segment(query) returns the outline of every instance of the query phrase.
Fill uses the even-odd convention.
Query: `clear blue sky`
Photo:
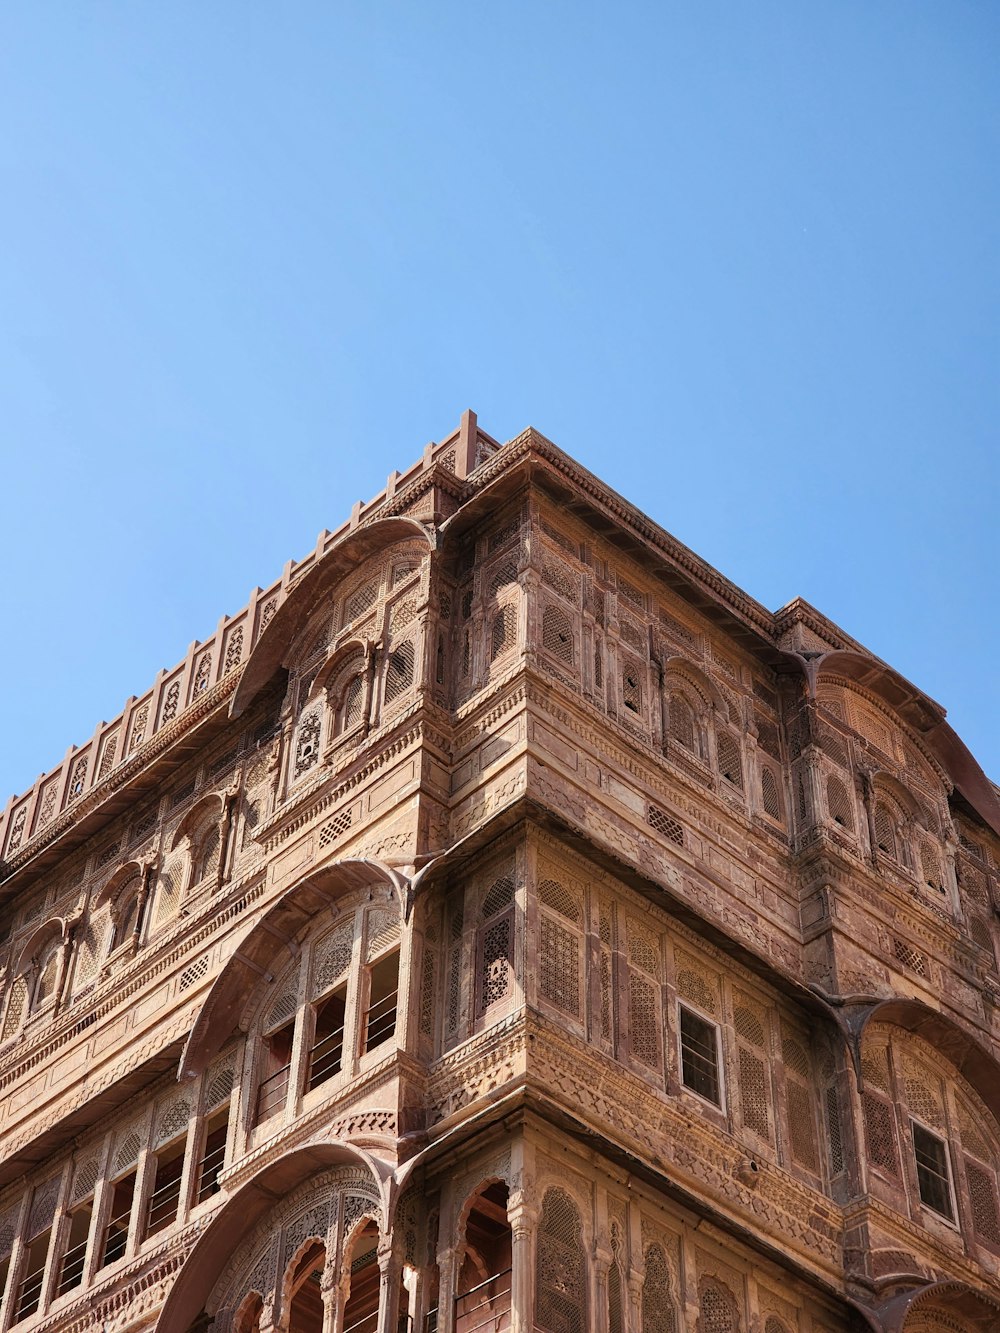
[[[92,732],[292,558],[455,425],[467,405],[502,440],[534,424],[770,608],[802,594],[947,707],[953,724],[993,778],[999,778],[997,504],[1000,7],[991,0],[588,3],[111,3],[48,0],[4,6],[0,19],[0,441],[0,535],[6,582],[0,674],[0,803]]]

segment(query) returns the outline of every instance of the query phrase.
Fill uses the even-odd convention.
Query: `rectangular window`
[[[61,1295],[80,1285],[83,1279],[87,1245],[92,1214],[92,1202],[88,1201],[74,1208],[69,1215],[69,1229],[66,1249],[63,1255],[56,1295]]]
[[[19,1286],[13,1322],[17,1322],[34,1314],[38,1309],[41,1301],[46,1261],[51,1235],[51,1227],[30,1242],[24,1262],[23,1276]]]
[[[314,1044],[310,1053],[305,1090],[309,1091],[340,1073],[342,1066],[345,1021],[346,1017],[346,985],[339,988],[323,1002],[316,1006],[315,1017]]]
[[[204,1151],[199,1164],[197,1182],[195,1189],[195,1202],[200,1203],[219,1190],[219,1176],[223,1167],[228,1133],[229,1111],[227,1106],[214,1113],[208,1120],[205,1127]]]
[[[397,1012],[399,955],[396,951],[368,968],[368,1007],[363,1019],[361,1055],[391,1040],[395,1033]]]
[[[258,1091],[256,1122],[260,1123],[283,1109],[287,1096],[294,1029],[294,1019],[266,1038],[264,1042],[263,1076]]]
[[[136,1180],[136,1171],[132,1170],[129,1174],[122,1178],[112,1187],[108,1222],[105,1229],[101,1258],[99,1267],[104,1267],[122,1258],[126,1250],[130,1218]]]
[[[159,1149],[153,1160],[155,1164],[151,1191],[148,1202],[147,1217],[144,1235],[148,1237],[170,1225],[176,1218],[179,1204],[186,1143],[186,1135]]]
[[[925,1205],[949,1220],[954,1220],[946,1144],[943,1140],[912,1120],[911,1126],[920,1197]]]
[[[717,1027],[713,1024],[680,1005],[680,1043],[681,1079],[684,1086],[716,1105],[721,1107]]]
[[[87,1258],[87,1238],[91,1232],[91,1218],[93,1211],[93,1203],[89,1201],[81,1204],[69,1214],[69,1232],[61,1266],[59,1270],[59,1285],[56,1289],[56,1296],[62,1296],[83,1282],[84,1262]]]

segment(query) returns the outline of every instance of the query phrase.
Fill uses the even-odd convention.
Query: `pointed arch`
[[[374,883],[387,885],[404,900],[409,883],[400,873],[377,861],[364,858],[349,858],[312,873],[285,891],[245,933],[215,980],[194,1023],[180,1059],[178,1078],[192,1078],[201,1072],[237,1026],[248,992],[259,984],[262,975],[272,978],[294,951],[295,936],[321,912],[327,910],[348,892]]]
[[[724,716],[728,716],[728,706],[725,696],[719,687],[705,672],[686,657],[676,655],[667,658],[663,664],[664,688],[667,688],[668,679],[672,679],[684,684],[693,689],[706,709],[720,711]]]
[[[983,1328],[985,1319],[989,1318],[991,1327],[1000,1311],[1000,1301],[985,1293],[976,1291],[960,1281],[945,1280],[931,1282],[894,1297],[881,1307],[878,1312],[884,1333],[929,1333],[934,1327],[934,1315],[942,1315],[969,1319],[972,1328]],[[942,1321],[940,1325],[941,1333],[950,1333],[955,1324]]]
[[[399,516],[377,520],[349,531],[332,545],[329,550],[295,581],[252,650],[230,704],[230,714],[234,719],[243,713],[280,667],[289,665],[289,656],[299,635],[308,625],[320,601],[343,578],[365,559],[402,541],[417,539],[426,545],[428,552],[436,548],[435,539],[426,525],[412,518]]]
[[[60,942],[68,931],[66,918],[56,917],[49,919],[35,930],[20,950],[17,963],[12,970],[12,975],[24,975],[31,971],[34,961],[40,958],[52,941]]]
[[[186,813],[177,828],[170,843],[170,851],[176,850],[185,837],[194,837],[207,824],[218,821],[222,816],[224,805],[224,797],[220,792],[215,791],[207,794],[198,800]]]
[[[866,1031],[872,1023],[895,1026],[919,1036],[942,1055],[962,1078],[966,1080],[990,1110],[1000,1129],[1000,1064],[973,1035],[948,1016],[934,1010],[919,1000],[899,997],[877,1002],[854,1018],[851,1024],[858,1053]]]
[[[91,913],[95,912],[107,903],[113,901],[122,889],[134,879],[141,876],[143,872],[143,867],[137,859],[131,859],[118,867],[93,898],[91,905]]]
[[[788,661],[796,661],[805,676],[810,695],[815,698],[821,680],[828,675],[844,677],[881,698],[906,725],[916,733],[927,752],[990,828],[1000,836],[1000,799],[993,785],[965,744],[945,720],[945,710],[898,673],[879,661],[854,650],[833,650],[807,660],[798,654],[788,654]]]

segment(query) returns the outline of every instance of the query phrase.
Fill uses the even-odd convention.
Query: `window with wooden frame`
[[[910,1123],[920,1200],[923,1204],[949,1221],[954,1221],[955,1217],[947,1142],[914,1119]]]
[[[118,893],[112,911],[112,929],[109,952],[113,953],[127,944],[141,932],[143,922],[139,918],[139,909],[142,884],[141,877],[137,875],[128,881]]]
[[[282,1111],[286,1103],[289,1084],[295,1023],[294,1017],[282,1024],[262,1039],[260,1079],[257,1094],[255,1123],[259,1124]]]
[[[722,1083],[718,1025],[700,1015],[683,1003],[678,1004],[678,1025],[681,1081],[683,1086],[717,1107],[722,1107]]]
[[[343,1068],[344,1039],[347,1011],[347,982],[345,981],[313,1006],[313,1039],[307,1063],[305,1088],[310,1091],[338,1075]]]

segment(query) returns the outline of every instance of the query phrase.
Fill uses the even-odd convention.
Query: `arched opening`
[[[322,1278],[326,1260],[326,1251],[324,1245],[318,1241],[313,1241],[296,1263],[288,1288],[289,1309],[287,1333],[323,1333],[324,1305],[322,1290]]]
[[[344,1311],[343,1326],[344,1333],[376,1333],[378,1322],[380,1283],[380,1272],[378,1262],[378,1227],[374,1220],[368,1219],[355,1234],[349,1246],[345,1247],[344,1266],[347,1275],[347,1294]]]
[[[263,1312],[263,1303],[260,1295],[254,1292],[247,1297],[236,1316],[233,1327],[234,1333],[259,1333],[261,1317]]]
[[[541,1333],[585,1333],[587,1326],[587,1264],[583,1238],[581,1216],[578,1206],[566,1191],[557,1186],[547,1190],[543,1199],[536,1254],[536,1304],[535,1327]]]
[[[505,1181],[496,1181],[479,1190],[469,1205],[464,1236],[464,1255],[456,1288],[454,1319],[455,1333],[499,1333],[511,1327],[511,1261],[512,1249],[511,1230],[507,1215],[508,1189]]]

